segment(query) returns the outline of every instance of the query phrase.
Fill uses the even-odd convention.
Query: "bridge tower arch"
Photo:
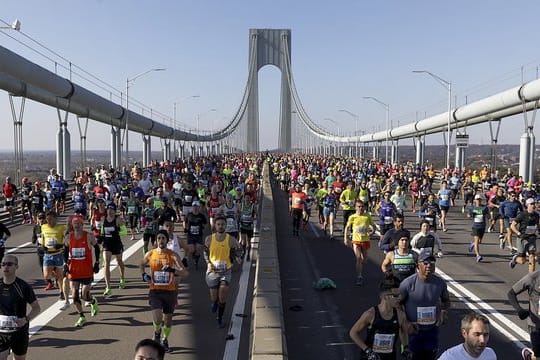
[[[258,72],[264,65],[274,65],[280,69],[281,76],[280,117],[278,146],[280,151],[290,151],[291,147],[291,91],[288,79],[289,74],[286,71],[285,60],[290,64],[290,56],[291,52],[290,43],[291,31],[288,29],[250,29],[249,35],[250,39],[249,59],[250,69],[249,68],[251,81],[247,106],[247,150],[250,152],[259,151],[259,121],[258,88]],[[285,46],[288,47],[286,52]],[[286,57],[288,53],[289,58]]]

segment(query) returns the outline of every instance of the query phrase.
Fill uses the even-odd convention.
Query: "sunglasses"
[[[3,266],[13,266],[18,264],[14,262],[13,262],[2,262],[0,265]]]

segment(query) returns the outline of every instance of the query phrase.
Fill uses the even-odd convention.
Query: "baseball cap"
[[[474,200],[480,200],[481,198],[481,197],[478,193],[476,196],[475,194]]]
[[[418,256],[418,260],[419,262],[430,261],[436,261],[436,259],[433,253],[432,249],[428,248],[422,248]]]
[[[526,203],[526,205],[534,204],[535,203],[535,199],[531,198],[528,198],[525,203]]]
[[[193,201],[192,204],[192,206],[200,206],[201,205],[199,201]]]
[[[116,209],[116,205],[113,203],[109,203],[106,208],[109,209],[117,210]]]

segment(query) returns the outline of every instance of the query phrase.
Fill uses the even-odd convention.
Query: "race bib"
[[[212,208],[212,212],[214,215],[218,213],[219,211],[219,207],[217,208]]]
[[[434,218],[432,217],[425,217],[425,220],[429,222],[430,225],[433,225]]]
[[[482,215],[477,215],[479,214],[475,215],[474,216],[474,220],[472,220],[476,223],[483,223],[484,221],[484,216]]]
[[[200,227],[196,225],[192,225],[191,227],[190,225],[190,233],[193,235],[199,235],[200,231]]]
[[[449,196],[445,194],[444,195],[440,195],[440,199],[443,201],[445,201],[449,200]]]
[[[95,225],[97,229],[101,229],[101,228],[103,225],[103,221],[97,221],[96,220]]]
[[[246,214],[242,215],[241,220],[242,222],[249,223],[253,220],[252,219],[251,215],[244,215]]]
[[[430,325],[435,324],[436,320],[436,307],[434,306],[430,306],[428,307],[417,307],[417,323],[421,325]]]
[[[71,255],[73,259],[78,260],[84,260],[86,257],[86,248],[72,248],[71,251]]]
[[[394,219],[390,216],[385,216],[384,219],[384,224],[389,225],[387,224],[392,224],[393,220]]]
[[[184,198],[185,201],[187,202],[191,202],[193,197],[190,195],[186,195]]]
[[[23,194],[22,197],[22,199],[26,201],[27,199],[28,201],[29,197],[27,194]]]
[[[55,238],[46,238],[45,242],[45,246],[49,248],[54,248],[57,244],[57,239]]]
[[[19,329],[15,321],[17,318],[16,316],[12,316],[0,315],[0,332],[3,333],[10,333],[14,332]]]
[[[295,198],[295,204],[301,204],[301,199],[299,198]]]
[[[372,350],[377,353],[392,353],[394,348],[394,344],[395,334],[383,334],[375,333],[373,341]]]
[[[128,212],[129,214],[133,214],[137,212],[137,207],[135,206],[128,206]]]
[[[365,226],[355,226],[354,228],[354,232],[358,234],[365,235],[367,232],[367,227]]]
[[[7,197],[4,199],[8,202],[10,202],[14,199],[11,197]]]
[[[227,218],[226,221],[226,230],[230,232],[230,231],[234,231],[236,228],[236,220],[232,218]]]
[[[226,261],[214,261],[213,264],[215,271],[220,272],[226,271],[227,269],[227,265]]]
[[[162,271],[154,271],[153,274],[153,281],[154,285],[159,286],[164,286],[169,284],[170,282],[170,272]]]
[[[537,226],[535,225],[528,225],[530,226],[526,226],[525,233],[525,234],[530,235],[535,234],[537,230]]]

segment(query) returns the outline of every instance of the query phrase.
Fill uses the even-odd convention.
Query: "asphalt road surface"
[[[372,239],[368,262],[364,270],[365,286],[355,286],[355,261],[352,251],[343,245],[343,233],[338,231],[333,242],[320,229],[315,208],[309,226],[296,237],[292,236],[292,221],[287,212],[287,196],[283,191],[279,196],[274,196],[277,221],[281,226],[277,226],[280,267],[288,353],[290,359],[358,359],[360,352],[348,335],[349,330],[364,310],[378,303],[378,285],[383,276],[380,267],[383,257],[382,251],[377,248],[377,239]],[[527,265],[518,266],[513,270],[509,268],[510,252],[499,248],[498,233],[487,233],[481,246],[484,262],[477,263],[474,256],[468,253],[471,220],[461,213],[461,206],[450,209],[447,233],[439,232],[443,243],[444,257],[437,261],[437,272],[448,280],[452,303],[448,323],[441,327],[440,352],[463,341],[460,332],[460,321],[463,315],[475,309],[489,316],[491,323],[491,335],[488,345],[494,349],[500,359],[521,359],[520,350],[529,340],[525,322],[519,319],[507,301],[506,295],[512,284],[528,272]],[[319,277],[328,277],[336,283],[337,289],[320,291],[313,288],[313,284]],[[419,231],[420,219],[410,211],[406,211],[405,226],[414,234]],[[343,228],[341,210],[336,225],[339,230]],[[526,300],[522,305],[526,308]]]
[[[81,329],[74,326],[78,317],[73,305],[67,310],[60,310],[59,289],[45,291],[35,247],[31,242],[32,225],[22,225],[11,228],[12,236],[7,243],[7,250],[17,255],[19,259],[19,268],[17,275],[29,283],[34,288],[42,309],[41,314],[31,322],[31,332],[35,332],[31,337],[27,359],[129,359],[133,357],[135,343],[144,338],[151,338],[153,333],[151,312],[148,303],[148,286],[140,277],[139,264],[142,258],[142,240],[132,241],[127,237],[123,237],[125,253],[127,288],[118,289],[119,269],[112,270],[113,292],[111,297],[103,298],[104,284],[101,271],[95,276],[96,284],[91,292],[98,298],[100,313],[95,317],[91,317],[88,308],[86,314],[87,322]],[[190,261],[189,275],[182,283],[180,291],[180,306],[175,312],[173,319],[173,326],[169,341],[173,353],[167,354],[167,359],[223,359],[226,345],[239,348],[237,358],[244,359],[248,358],[249,340],[249,320],[251,312],[251,293],[249,290],[244,312],[231,314],[238,289],[240,274],[244,271],[244,277],[249,280],[248,289],[253,287],[253,266],[248,262],[242,269],[239,265],[234,269],[228,304],[225,312],[226,324],[225,329],[217,329],[215,315],[210,312],[210,303],[208,291],[204,278],[206,268],[203,260],[197,271]],[[232,321],[241,328],[241,335],[227,341]],[[59,218],[59,222],[65,223],[65,216]]]

